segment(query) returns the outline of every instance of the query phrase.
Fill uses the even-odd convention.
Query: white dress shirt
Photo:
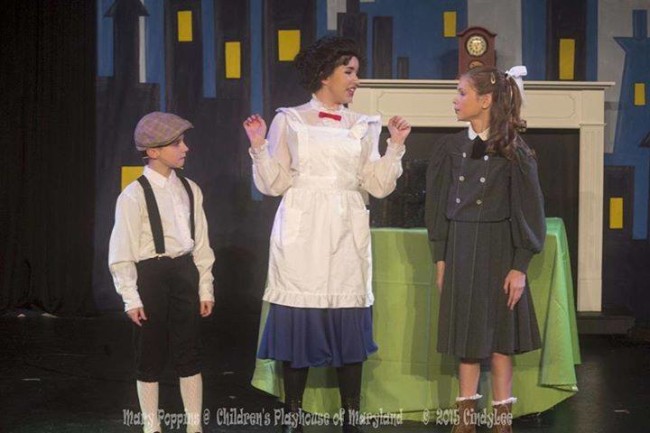
[[[195,241],[191,240],[189,198],[183,184],[173,170],[168,178],[148,167],[144,167],[144,175],[151,185],[161,217],[165,246],[164,256],[174,258],[191,253],[200,275],[199,294],[201,301],[214,301],[212,266],[214,262],[214,255],[209,243],[206,219],[202,204],[203,200],[202,192],[196,183],[187,178],[194,196],[195,230]],[[134,181],[126,187],[117,199],[115,221],[109,244],[109,266],[117,292],[122,296],[126,311],[143,306],[137,288],[137,270],[135,264],[157,256],[143,189],[138,181]]]

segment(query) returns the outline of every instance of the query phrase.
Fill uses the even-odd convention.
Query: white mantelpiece
[[[580,312],[601,312],[602,298],[603,189],[604,163],[604,91],[615,84],[611,82],[561,82],[527,81],[525,85],[526,103],[522,115],[527,121],[529,129],[578,129],[580,134],[578,251],[578,286],[577,307]],[[452,109],[452,100],[456,93],[457,81],[445,80],[363,80],[355,95],[353,110],[366,113],[380,113],[385,124],[392,115],[402,115],[415,127],[458,127],[459,123]]]

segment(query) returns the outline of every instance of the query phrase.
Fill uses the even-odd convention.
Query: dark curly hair
[[[318,91],[322,86],[321,81],[328,78],[338,66],[347,65],[354,56],[361,62],[362,60],[357,46],[354,40],[347,38],[335,36],[326,36],[300,51],[294,60],[294,64],[299,73],[300,79],[300,84],[307,90],[312,93]]]

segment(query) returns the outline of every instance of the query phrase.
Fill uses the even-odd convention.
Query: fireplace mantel
[[[578,250],[578,280],[577,307],[580,312],[600,312],[602,302],[603,191],[604,159],[604,125],[605,90],[615,84],[611,82],[569,82],[525,81],[525,105],[521,116],[527,120],[529,129],[578,129],[580,136]],[[403,115],[415,127],[432,127],[447,128],[462,125],[458,122],[452,109],[452,100],[456,93],[457,80],[363,80],[355,95],[354,110],[365,113],[380,113],[385,124],[392,115]]]

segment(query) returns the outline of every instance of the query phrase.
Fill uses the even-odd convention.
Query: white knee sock
[[[158,382],[147,382],[137,381],[137,392],[140,404],[141,411],[143,415],[144,421],[143,429],[144,433],[161,432],[160,422],[158,418],[159,386]]]
[[[188,418],[187,432],[190,433],[202,432],[202,377],[200,373],[193,376],[180,378],[180,385],[181,395],[186,413]]]

